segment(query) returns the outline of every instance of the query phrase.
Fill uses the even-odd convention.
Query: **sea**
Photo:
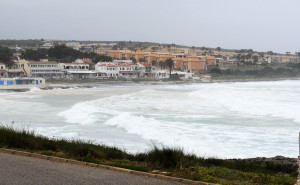
[[[148,151],[155,146],[181,148],[187,153],[203,157],[234,158],[243,158],[283,156],[296,158],[299,154],[298,142],[300,127],[300,80],[285,80],[281,81],[245,82],[201,83],[186,83],[116,82],[79,85],[74,84],[46,90],[33,87],[29,90],[24,92],[8,91],[0,91],[0,124],[20,129],[33,130],[36,134],[54,138],[59,138],[88,141],[97,144],[103,144],[117,147],[127,152],[135,154]]]

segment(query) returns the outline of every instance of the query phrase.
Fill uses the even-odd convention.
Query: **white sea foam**
[[[40,98],[31,100],[42,103],[49,98],[66,101],[66,104],[59,104],[64,110],[54,103],[47,101],[50,107],[46,107],[43,104],[39,105],[53,112],[49,115],[58,115],[57,119],[62,119],[62,123],[49,126],[38,125],[41,130],[52,130],[49,134],[65,137],[72,137],[91,138],[100,142],[113,140],[116,145],[134,152],[133,148],[138,148],[135,143],[144,142],[144,147],[152,142],[169,146],[178,146],[198,155],[226,157],[247,157],[284,155],[292,157],[297,155],[297,132],[299,128],[300,119],[297,111],[300,110],[300,81],[280,81],[276,82],[219,83],[211,84],[156,85],[107,86],[100,88],[58,89],[54,91],[39,91]],[[24,102],[18,97],[18,102],[23,107],[28,107],[27,103],[35,102]],[[14,104],[13,96],[5,95],[10,97],[5,100],[0,99],[0,102],[9,101]],[[13,106],[9,106],[8,111],[11,111]],[[112,133],[117,131],[120,135]],[[32,112],[38,112],[34,108]],[[43,115],[44,111],[38,113]]]
[[[239,85],[243,87],[237,87],[237,84],[228,85],[220,84],[217,85],[204,87],[200,90],[195,91],[190,93],[189,96],[194,96],[212,105],[219,106],[229,110],[237,113],[243,116],[247,115],[260,116],[271,116],[281,118],[290,119],[296,122],[300,123],[300,114],[298,114],[298,110],[300,110],[300,100],[299,93],[291,92],[292,87],[286,86],[282,87],[282,82],[275,83],[275,85],[268,82],[262,82],[258,83],[259,87],[258,89],[256,84],[252,82],[247,85],[240,83]]]
[[[37,87],[31,87],[29,91],[30,92],[42,91],[41,90],[41,89]]]

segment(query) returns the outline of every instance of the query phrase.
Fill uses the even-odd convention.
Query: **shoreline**
[[[246,79],[237,79],[239,78],[235,79],[213,79],[212,78],[211,83],[215,83],[232,82],[262,82],[277,81],[294,80],[300,80],[300,77],[285,77],[281,78],[256,78],[250,79],[252,78]]]
[[[206,83],[210,84],[211,83],[224,83],[247,82],[266,82],[275,81],[296,80],[300,80],[300,77],[296,77],[292,78],[290,77],[286,77],[288,78],[271,78],[249,79],[222,79],[200,80],[160,80],[162,79],[156,80],[135,79],[131,80],[76,80],[51,80],[48,83],[46,79],[46,85],[24,85],[4,86],[0,86],[0,91],[13,91],[24,92],[28,91],[33,88],[38,88],[44,90],[49,90],[57,88],[60,88],[65,89],[78,87],[82,88],[86,87],[87,88],[91,88],[95,86],[93,85],[99,85],[104,84],[102,85],[123,84],[142,84],[146,85],[149,84],[153,85],[172,84],[187,84]]]

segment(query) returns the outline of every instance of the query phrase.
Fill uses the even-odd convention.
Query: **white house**
[[[0,77],[6,77],[7,75],[6,65],[4,63],[0,63]]]
[[[19,74],[20,71],[17,70],[21,70],[27,77],[34,77],[53,78],[61,78],[59,77],[63,74],[60,71],[60,69],[57,62],[53,61],[44,60],[38,61],[30,61],[24,60],[22,59],[15,63],[13,67],[14,69],[13,71],[9,70],[9,75],[11,76],[10,72],[11,73],[17,72],[15,76],[19,75]]]
[[[98,62],[95,67],[95,71],[97,72],[99,77],[103,77],[120,78],[124,77],[127,78],[135,78],[137,77],[136,64],[131,63],[123,64],[125,63],[117,64],[116,64],[112,62]]]
[[[172,76],[173,75],[177,74],[180,79],[191,79],[193,77],[194,73],[179,71],[171,71]]]
[[[78,79],[87,78],[93,78],[97,75],[96,74],[94,71],[90,71],[89,68],[89,64],[85,63],[78,63],[73,62],[73,63],[59,63],[60,69],[64,74],[67,78],[74,78]]]
[[[6,69],[6,65],[5,64],[0,62],[0,69]]]
[[[156,78],[164,79],[165,78],[169,78],[169,75],[166,70],[156,70],[158,71],[153,71],[152,74],[153,77]]]

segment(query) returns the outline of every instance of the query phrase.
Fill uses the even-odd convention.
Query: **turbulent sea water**
[[[37,133],[51,137],[88,140],[96,143],[116,146],[132,153],[143,152],[151,148],[152,144],[183,148],[187,152],[206,157],[237,158],[262,157],[272,157],[278,155],[293,157],[298,157],[298,133],[300,129],[300,81],[296,80],[290,81],[252,82],[185,84],[171,84],[131,83],[97,84],[92,87],[44,90],[33,88],[27,92],[10,92],[0,91],[0,123],[33,130]]]

